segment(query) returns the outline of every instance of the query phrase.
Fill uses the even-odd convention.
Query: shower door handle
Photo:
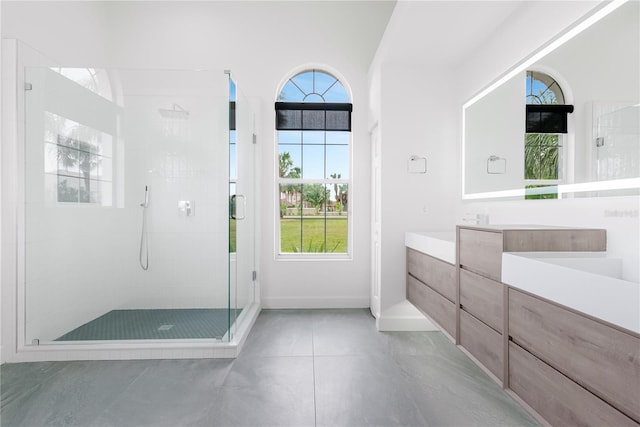
[[[230,218],[236,220],[244,220],[246,217],[246,199],[244,195],[237,194],[239,195],[231,195],[230,212]],[[242,215],[237,214],[238,199],[242,199]]]
[[[243,195],[239,194],[235,196],[236,200],[236,204],[235,215],[234,219],[239,220],[244,220],[246,217],[246,197]],[[241,204],[242,208],[241,211],[241,215],[237,215],[237,203],[238,199],[241,199],[242,203]]]
[[[236,194],[232,195],[230,199],[229,210],[229,218],[235,220],[236,218]]]

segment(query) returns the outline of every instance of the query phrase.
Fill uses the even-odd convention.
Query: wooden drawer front
[[[474,356],[491,372],[502,381],[503,378],[503,352],[503,340],[502,335],[497,332],[464,311],[460,311],[460,344],[470,352]]]
[[[640,338],[590,319],[581,315],[510,288],[509,293],[509,332],[513,341],[597,395],[635,420],[640,422]]]
[[[504,252],[556,251],[606,251],[606,230],[590,229],[577,229],[563,230],[560,229],[556,230],[503,230],[504,242]]]
[[[463,267],[498,281],[501,281],[501,269],[503,245],[502,237],[502,233],[473,230],[461,228],[459,231],[459,262]]]
[[[608,404],[535,357],[512,342],[509,342],[509,381],[510,389],[514,392],[553,426],[592,426],[596,427],[609,426],[621,427],[626,426],[639,426],[635,422]]]
[[[409,273],[421,281],[427,284],[433,289],[437,291],[452,302],[455,302],[456,294],[456,271],[455,266],[412,249],[407,249],[407,263]]]
[[[504,286],[503,284],[465,270],[460,270],[460,302],[464,310],[470,313],[502,334],[504,319]]]
[[[455,337],[456,324],[455,305],[441,295],[411,276],[407,276],[407,296],[408,300],[439,324],[439,326],[449,333],[451,336]]]

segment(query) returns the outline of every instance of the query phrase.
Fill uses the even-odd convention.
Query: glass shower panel
[[[594,127],[593,132],[595,140],[594,149],[596,153],[594,157],[595,161],[595,180],[603,180],[636,178],[640,175],[640,106],[616,103],[599,103],[594,105]]]
[[[68,341],[199,339],[229,339],[229,285],[228,166],[229,152],[228,80],[221,71],[177,71],[112,69],[83,74],[67,68],[27,68],[25,78],[32,88],[25,93],[25,265],[24,270],[25,344]],[[73,78],[79,75],[91,75],[93,80]]]
[[[238,87],[234,81],[230,78],[230,150],[232,154],[230,158],[230,195],[232,193],[230,233],[231,241],[233,245],[230,254],[230,300],[231,334],[235,333],[242,320],[242,311],[255,301],[254,279],[255,257],[254,251],[255,243],[255,171],[254,116],[249,100]]]

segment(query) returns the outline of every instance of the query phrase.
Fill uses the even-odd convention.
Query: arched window
[[[527,92],[526,97],[526,103],[530,105],[533,104],[564,104],[565,102],[564,95],[561,88],[554,78],[548,75],[537,71],[527,71],[526,76],[526,88]]]
[[[562,182],[564,178],[565,160],[565,151],[567,127],[567,114],[573,112],[573,105],[565,105],[565,97],[562,89],[554,78],[542,72],[528,70],[526,74],[526,123],[525,146],[525,178],[528,190]],[[556,197],[556,194],[546,194],[542,196],[527,196],[527,198],[549,198]]]
[[[349,103],[350,99],[344,87],[337,78],[326,72],[314,69],[300,73],[289,79],[282,89],[278,97],[278,101],[301,102],[322,102]]]
[[[109,100],[113,99],[110,80],[105,69],[84,68],[53,67],[52,70],[55,71],[85,88]]]
[[[351,144],[351,117],[352,105],[346,89],[337,77],[323,70],[311,69],[299,73],[288,79],[278,94],[275,105],[278,154],[278,169],[276,174],[279,214],[278,235],[279,255],[296,254],[338,254],[343,257],[349,253],[350,218],[349,211],[351,192],[350,170]]]

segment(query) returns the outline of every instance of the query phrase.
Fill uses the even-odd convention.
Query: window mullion
[[[304,194],[304,184],[300,186],[300,213],[299,211],[300,219],[300,253],[304,253],[304,245],[303,247],[304,241],[304,205],[305,201]]]
[[[279,184],[286,185],[312,184],[350,184],[350,179],[333,179],[331,178],[327,179],[319,178],[315,179],[311,178],[278,178],[276,182]]]

